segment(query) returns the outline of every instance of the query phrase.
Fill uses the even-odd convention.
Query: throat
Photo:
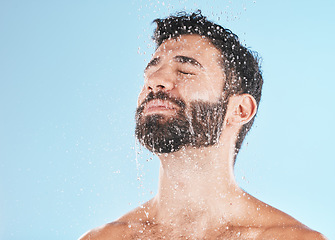
[[[159,156],[161,163],[160,168],[158,192],[153,201],[155,211],[158,222],[162,222],[170,224],[183,224],[187,223],[197,228],[205,227],[207,224],[218,225],[220,221],[228,221],[233,214],[234,209],[232,203],[236,203],[243,192],[238,186],[235,180],[233,170],[233,149],[231,152],[228,144],[201,148],[189,148],[173,153]]]
[[[160,179],[158,192],[154,199],[155,205],[155,209],[159,209],[158,213],[158,217],[161,221],[169,223],[191,224],[198,225],[199,228],[205,227],[208,222],[213,220],[220,221],[224,213],[229,215],[232,208],[231,202],[236,202],[236,200],[241,194],[241,190],[232,179],[224,175],[223,173],[217,174],[213,171],[199,166],[198,169],[163,169],[161,166],[160,175]]]

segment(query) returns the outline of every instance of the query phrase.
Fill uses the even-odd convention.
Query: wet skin
[[[158,192],[154,198],[114,222],[93,230],[83,236],[81,240],[124,239],[264,239],[327,239],[320,234],[310,229],[290,216],[268,205],[253,197],[241,189],[237,184],[234,177],[234,148],[237,135],[241,126],[252,119],[257,109],[256,103],[252,96],[246,94],[230,97],[219,143],[214,146],[199,148],[187,147],[173,153],[157,155],[161,161]],[[139,106],[150,92],[164,91],[175,97],[181,98],[187,104],[195,100],[200,100],[214,103],[221,97],[225,79],[225,75],[219,63],[220,52],[210,42],[197,35],[185,35],[179,38],[165,41],[156,51],[145,72],[145,81],[144,86],[139,96],[138,104]],[[166,118],[173,117],[178,107],[169,102],[163,101],[158,101],[145,105],[143,115],[160,114]]]

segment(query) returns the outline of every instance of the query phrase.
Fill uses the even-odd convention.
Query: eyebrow
[[[185,56],[178,55],[173,58],[173,59],[178,62],[183,63],[188,63],[194,66],[201,68],[203,68],[203,66],[195,59],[194,58]]]
[[[202,69],[203,67],[197,60],[191,57],[184,56],[180,55],[178,55],[173,58],[174,61],[184,64],[185,63],[190,64],[197,67]],[[157,58],[153,58],[147,65],[145,69],[146,71],[149,67],[158,65],[161,59],[160,57],[155,57]]]
[[[147,65],[145,69],[146,71],[149,67],[157,65],[160,61],[160,57],[155,57],[157,58],[153,58]]]

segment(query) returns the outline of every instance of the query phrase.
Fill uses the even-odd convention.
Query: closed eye
[[[177,71],[181,74],[186,75],[196,75],[194,74],[189,72],[179,71]]]

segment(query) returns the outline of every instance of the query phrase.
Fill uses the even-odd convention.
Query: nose
[[[161,91],[172,91],[175,86],[175,78],[171,69],[165,66],[163,66],[151,74],[147,77],[147,89],[150,91],[156,92]]]

